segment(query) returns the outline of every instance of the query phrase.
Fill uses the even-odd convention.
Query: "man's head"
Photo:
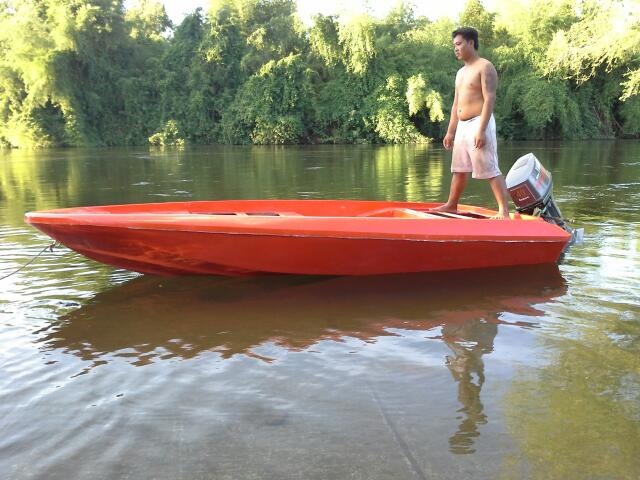
[[[462,27],[452,31],[452,36],[455,54],[458,59],[463,59],[469,56],[469,54],[475,54],[479,47],[478,36],[478,31],[471,27]],[[471,44],[473,47],[473,51],[471,51]]]

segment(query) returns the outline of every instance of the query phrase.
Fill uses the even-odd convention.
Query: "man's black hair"
[[[469,27],[460,27],[452,32],[452,38],[454,38],[458,35],[462,36],[466,41],[473,40],[474,44],[474,50],[478,50],[479,45],[478,38],[478,32],[475,28]]]

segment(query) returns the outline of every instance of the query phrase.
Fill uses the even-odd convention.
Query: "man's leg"
[[[457,212],[458,203],[461,196],[471,175],[471,172],[454,172],[452,178],[448,201],[444,204],[438,207],[431,209],[433,211],[441,211],[453,213]]]
[[[492,217],[495,219],[510,219],[509,212],[509,197],[505,180],[502,174],[489,179],[489,182],[495,198],[498,204],[498,214]]]

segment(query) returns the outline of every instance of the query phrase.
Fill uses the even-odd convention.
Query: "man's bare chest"
[[[481,75],[479,71],[465,69],[459,76],[458,81],[458,88],[460,93],[464,93],[471,94],[481,92]]]

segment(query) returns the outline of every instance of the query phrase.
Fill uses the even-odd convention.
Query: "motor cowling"
[[[551,173],[545,169],[533,153],[528,153],[517,160],[506,176],[506,182],[507,188],[518,212],[530,215],[541,216],[544,220],[557,225],[573,234],[573,230],[568,226],[563,218],[559,208],[553,198],[553,185]]]

